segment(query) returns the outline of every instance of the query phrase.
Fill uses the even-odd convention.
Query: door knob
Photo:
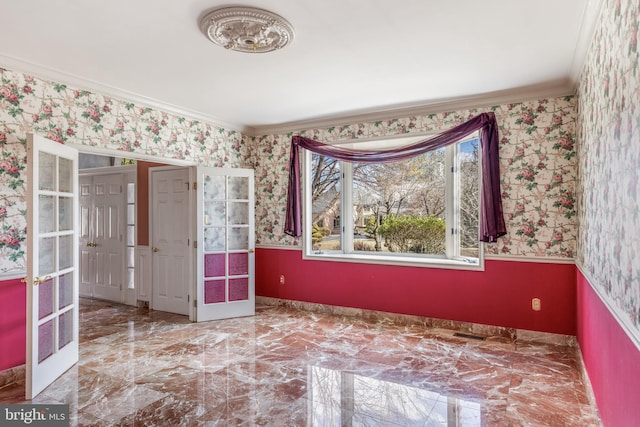
[[[92,242],[87,242],[86,245],[88,247],[96,247],[97,245],[96,243]]]
[[[45,277],[41,279],[38,277],[34,277],[33,282],[34,286],[36,286],[40,284],[41,283],[45,282],[51,278],[51,276],[45,276]],[[25,281],[26,283],[26,278]]]
[[[159,250],[157,247],[153,247],[152,250],[155,254],[156,253],[160,251]]]

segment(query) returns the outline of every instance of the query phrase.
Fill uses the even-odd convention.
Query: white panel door
[[[79,238],[80,250],[80,296],[89,297],[118,302],[122,302],[122,288],[125,275],[124,263],[125,247],[124,235],[126,231],[123,187],[125,174],[84,175],[79,178],[80,186],[80,234]]]
[[[95,260],[95,282],[93,292],[95,298],[119,302],[121,301],[121,293],[124,276],[124,269],[123,265],[125,249],[124,234],[126,230],[124,213],[123,174],[114,175],[97,175],[93,177],[94,199],[93,217],[94,223],[93,249]]]
[[[78,305],[78,190],[77,169],[78,151],[72,148],[46,139],[40,136],[28,134],[27,145],[28,194],[27,201],[27,276],[25,280],[27,288],[26,398],[30,400],[78,361],[78,326],[79,322]]]
[[[190,216],[189,172],[188,168],[165,170],[151,170],[151,218],[152,226],[151,233],[152,259],[152,298],[151,305],[152,309],[186,315],[189,315],[189,290],[192,274],[192,259],[190,251],[189,214]]]
[[[249,169],[204,168],[200,166],[197,170],[197,241],[202,243],[198,245],[197,262],[197,301],[196,322],[255,315],[255,300],[254,253],[255,243],[254,220],[254,171]]]
[[[79,291],[80,296],[85,297],[93,297],[93,288],[95,280],[94,252],[92,248],[93,242],[93,176],[79,176],[79,183],[80,192],[79,197],[79,252],[80,256],[79,273],[80,278]]]

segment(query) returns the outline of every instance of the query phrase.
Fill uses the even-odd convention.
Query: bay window
[[[341,161],[305,150],[303,171],[304,181],[304,235],[305,257],[329,260],[432,266],[451,268],[482,269],[482,246],[479,242],[479,224],[482,159],[478,133],[474,132],[454,144],[405,160],[381,163],[362,163]],[[397,148],[415,142],[417,137],[347,143],[339,146],[356,150],[381,150]]]

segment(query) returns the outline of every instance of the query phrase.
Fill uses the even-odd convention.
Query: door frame
[[[153,183],[152,174],[156,172],[188,169],[189,178],[188,205],[189,212],[186,219],[189,232],[188,237],[189,241],[187,257],[189,267],[187,292],[188,304],[188,315],[190,321],[195,321],[195,309],[194,304],[195,294],[195,263],[196,259],[194,252],[197,245],[195,242],[196,237],[195,230],[195,205],[196,201],[195,192],[193,187],[195,172],[195,167],[189,166],[177,166],[164,166],[150,167],[148,170],[148,188],[149,192],[148,196],[149,210],[148,226],[149,234],[149,249],[152,250],[154,240],[153,231],[155,190]],[[151,277],[149,301],[149,308],[153,307],[154,287],[154,280],[153,275],[155,258],[151,253]]]
[[[131,159],[150,162],[160,163],[171,166],[158,166],[161,167],[191,167],[190,178],[190,182],[194,182],[195,176],[195,169],[196,163],[192,161],[133,152],[124,152],[120,150],[73,143],[66,143],[65,145],[76,149],[80,153],[119,157],[125,157]],[[195,312],[190,302],[189,320],[195,321]],[[137,305],[140,288],[139,284],[136,284],[135,301]],[[190,292],[190,301],[193,301],[193,295],[195,295],[195,283],[193,283],[193,288]],[[192,243],[195,235],[195,225],[189,228],[193,234],[191,238]],[[195,270],[195,256],[192,256],[193,262],[193,267]],[[151,293],[152,289],[150,289],[149,304],[151,304]],[[146,224],[150,224],[150,213]],[[136,183],[136,195],[138,190],[137,181]],[[136,251],[138,247],[138,243],[136,238]],[[136,227],[141,226],[137,222]],[[193,203],[195,205],[195,197]],[[147,246],[151,250],[151,246]],[[123,264],[123,272],[125,268]]]

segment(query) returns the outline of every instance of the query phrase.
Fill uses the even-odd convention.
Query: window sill
[[[417,267],[448,269],[475,271],[484,271],[484,262],[481,257],[475,262],[442,258],[422,258],[397,256],[371,255],[364,253],[345,254],[338,252],[325,251],[321,253],[303,253],[303,259],[309,260],[342,262],[359,263],[383,265],[391,265]]]

